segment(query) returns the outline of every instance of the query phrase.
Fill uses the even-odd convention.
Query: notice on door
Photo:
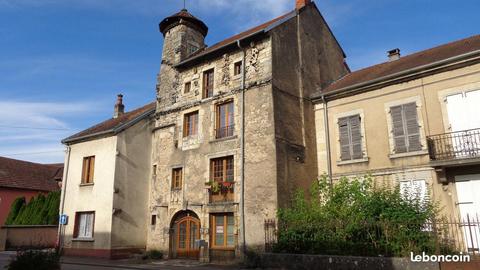
[[[216,233],[219,234],[223,234],[224,233],[224,229],[223,226],[216,226]]]

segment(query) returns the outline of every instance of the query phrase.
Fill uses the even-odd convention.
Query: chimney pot
[[[389,61],[394,61],[400,59],[401,55],[400,53],[400,49],[398,48],[388,51],[388,55]]]
[[[123,96],[122,94],[118,94],[116,103],[114,107],[114,113],[113,117],[116,118],[123,114],[124,113],[124,109],[125,107],[123,103]]]
[[[309,0],[296,0],[296,9],[299,10],[305,6],[311,3],[313,1]]]

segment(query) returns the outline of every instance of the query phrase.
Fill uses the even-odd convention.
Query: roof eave
[[[257,35],[262,34],[269,32],[280,25],[294,17],[297,16],[297,12],[295,10],[285,15],[287,16],[283,18],[274,23],[248,35],[242,37],[238,39],[236,39],[217,48],[204,54],[200,53],[200,54],[187,59],[179,63],[174,66],[175,68],[179,68],[185,65],[194,61],[210,55],[213,53],[220,51],[235,44],[244,40],[250,39]]]
[[[133,119],[115,128],[104,131],[91,134],[74,138],[68,139],[68,138],[61,141],[63,145],[71,145],[76,143],[83,142],[95,139],[99,137],[105,137],[110,135],[112,136],[116,135],[126,129],[127,129],[145,118],[154,113],[156,108],[155,107],[151,109],[150,109]]]
[[[373,90],[390,85],[398,81],[404,80],[408,78],[430,72],[450,66],[459,64],[463,62],[467,62],[474,61],[477,57],[480,61],[480,50],[477,50],[434,62],[425,65],[419,66],[371,80],[334,90],[330,92],[323,93],[320,91],[314,94],[310,98],[314,101],[321,101],[325,98],[330,97],[334,97],[346,93],[357,93],[363,91]]]

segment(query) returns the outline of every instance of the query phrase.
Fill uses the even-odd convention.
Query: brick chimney
[[[116,118],[120,116],[124,113],[124,109],[125,107],[123,103],[123,96],[122,94],[118,94],[116,103],[114,107],[114,113],[113,118]]]
[[[298,10],[311,3],[311,0],[296,0],[296,9]]]

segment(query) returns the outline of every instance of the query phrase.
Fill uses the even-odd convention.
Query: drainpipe
[[[62,188],[60,209],[60,215],[63,215],[64,213],[65,196],[66,192],[67,182],[68,177],[69,165],[71,153],[71,148],[72,147],[68,146],[66,147],[67,155],[66,163],[64,166],[64,173],[62,183]],[[63,236],[62,229],[64,229],[64,225],[59,225],[57,238],[58,240],[58,247],[59,253],[60,253],[63,247]]]
[[[246,253],[245,220],[245,208],[244,204],[245,184],[245,123],[245,90],[246,72],[245,68],[246,60],[246,54],[245,50],[241,45],[240,40],[237,40],[237,45],[240,50],[242,50],[242,73],[241,88],[242,92],[241,111],[242,111],[241,118],[241,188],[240,207],[241,215],[240,213],[241,225],[241,229],[242,247],[243,257]]]
[[[333,186],[332,167],[331,157],[331,153],[330,136],[329,131],[328,110],[328,103],[326,99],[324,94],[322,94],[321,98],[324,105],[324,125],[326,142],[327,158],[327,167],[330,186]]]

